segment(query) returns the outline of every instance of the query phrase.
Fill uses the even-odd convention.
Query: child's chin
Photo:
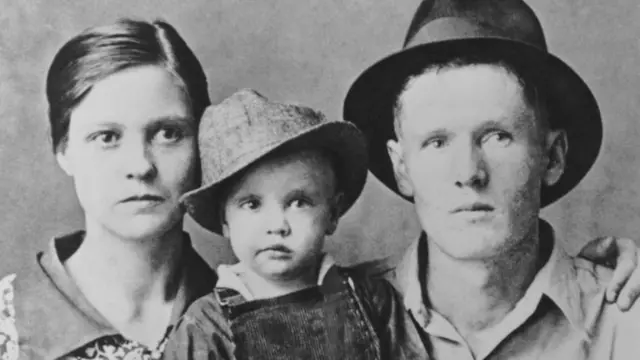
[[[261,272],[264,278],[272,280],[284,280],[293,277],[301,271],[292,265],[294,264],[289,264],[282,262],[278,264],[269,264],[261,268]]]

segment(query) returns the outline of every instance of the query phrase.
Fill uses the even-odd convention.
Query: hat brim
[[[597,158],[602,141],[602,122],[599,107],[590,89],[577,73],[564,62],[552,54],[521,42],[499,38],[484,37],[444,41],[420,45],[397,52],[379,61],[362,73],[351,86],[345,99],[343,112],[345,120],[355,123],[368,139],[369,151],[369,170],[387,187],[406,199],[412,201],[398,191],[391,162],[388,156],[386,144],[388,140],[395,139],[393,120],[393,110],[398,94],[410,76],[418,74],[429,64],[441,63],[445,60],[477,54],[490,54],[525,72],[525,76],[535,77],[537,84],[545,89],[551,126],[565,129],[568,139],[568,151],[565,171],[557,183],[549,187],[543,186],[541,190],[541,207],[550,204],[562,197],[577,185],[587,173]]]
[[[221,217],[219,200],[221,195],[220,191],[224,184],[228,180],[275,151],[284,147],[301,148],[316,148],[325,150],[330,152],[338,169],[340,185],[343,192],[342,215],[350,209],[360,195],[365,185],[368,171],[367,163],[368,157],[366,139],[360,131],[351,123],[341,121],[324,123],[310,129],[291,139],[271,144],[256,151],[248,154],[239,160],[214,182],[209,184],[204,184],[200,187],[184,194],[180,200],[189,215],[202,227],[217,234],[222,235]]]

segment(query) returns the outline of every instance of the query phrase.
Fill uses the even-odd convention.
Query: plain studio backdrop
[[[70,179],[57,167],[48,136],[44,88],[46,71],[55,53],[63,43],[86,27],[110,22],[121,16],[149,19],[162,18],[174,25],[199,57],[207,73],[212,101],[217,102],[242,87],[255,88],[274,100],[301,102],[322,110],[329,116],[341,116],[343,98],[350,84],[361,71],[383,56],[400,48],[406,30],[419,1],[327,0],[285,0],[269,1],[247,0],[143,0],[82,0],[0,0],[0,273],[16,269],[26,261],[34,261],[36,251],[44,248],[49,238],[82,227],[82,215]],[[569,251],[574,252],[587,240],[598,235],[626,236],[640,241],[640,157],[638,112],[640,88],[640,6],[637,0],[529,0],[545,28],[550,50],[566,61],[584,77],[599,101],[604,120],[604,139],[601,153],[590,173],[572,193],[542,212],[543,216],[553,224]],[[388,191],[371,176],[361,199],[342,221],[327,247],[340,262],[348,264],[390,255],[397,258],[418,233],[418,225],[410,205]],[[234,260],[227,243],[187,220],[186,227],[194,239],[196,246],[212,265]]]

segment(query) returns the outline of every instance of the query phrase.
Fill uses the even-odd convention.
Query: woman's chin
[[[164,235],[174,228],[181,227],[182,215],[178,216],[161,216],[157,215],[150,216],[138,215],[131,217],[125,221],[119,221],[106,226],[111,232],[124,239],[137,240],[155,239]]]

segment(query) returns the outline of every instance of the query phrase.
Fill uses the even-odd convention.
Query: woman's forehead
[[[71,127],[78,126],[82,127],[103,124],[117,124],[135,126],[164,119],[181,120],[187,120],[191,118],[191,109],[186,95],[172,74],[158,66],[145,66],[124,70],[109,76],[95,84],[87,95],[74,110],[71,115]]]

